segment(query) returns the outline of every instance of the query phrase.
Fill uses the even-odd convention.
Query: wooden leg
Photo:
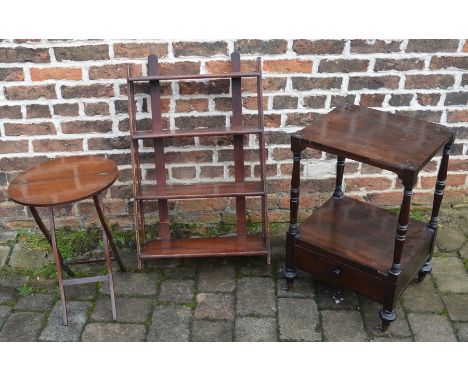
[[[51,246],[52,246],[52,239],[50,234],[39,215],[36,208],[30,205],[29,209],[39,228],[46,238]],[[70,268],[64,261],[59,249],[57,247],[58,256],[62,267],[69,276],[74,276],[74,273]]]
[[[390,307],[385,307],[385,306],[379,311],[379,315],[381,319],[381,325],[380,329],[382,332],[386,332],[388,330],[390,323],[396,320],[396,315],[395,311],[392,306]]]
[[[342,188],[343,176],[344,172],[345,158],[343,157],[338,156],[337,160],[336,173],[336,184],[335,189],[332,196],[336,199],[342,199],[343,197],[343,192]]]
[[[291,185],[290,214],[290,222],[288,231],[286,237],[286,258],[285,267],[283,274],[286,280],[288,289],[292,289],[294,281],[297,277],[297,270],[295,261],[294,246],[294,239],[298,233],[297,214],[298,216],[299,198],[300,174],[300,162],[301,150],[293,150],[293,167]]]
[[[63,279],[62,276],[62,264],[60,260],[59,252],[57,247],[56,238],[54,216],[53,207],[49,207],[50,231],[50,235],[52,247],[52,251],[54,258],[56,269],[58,281],[61,300],[62,312],[62,319],[63,325],[68,325],[67,311],[66,304]]]
[[[100,199],[102,204],[102,200],[100,195],[94,195],[93,198],[94,203],[100,222],[103,229],[106,235],[115,258],[119,266],[120,270],[124,272],[126,271],[122,261],[119,254],[111,233],[107,225],[104,217],[103,210],[101,207],[100,203]]]

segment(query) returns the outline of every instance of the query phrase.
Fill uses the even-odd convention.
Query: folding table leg
[[[108,274],[108,278],[111,301],[112,309],[112,314],[113,320],[117,320],[116,313],[116,307],[114,291],[113,280],[112,270],[112,266],[109,253],[109,239],[107,235],[106,230],[102,227],[104,254]],[[103,210],[103,205],[101,196],[99,194],[98,200],[98,204],[101,210]],[[117,253],[116,259],[119,257]]]
[[[52,250],[56,267],[58,281],[60,293],[62,310],[62,320],[64,326],[68,325],[67,311],[62,273],[62,264],[60,259],[59,252],[57,247],[55,226],[54,217],[53,207],[49,207],[50,231],[50,235],[52,247]]]

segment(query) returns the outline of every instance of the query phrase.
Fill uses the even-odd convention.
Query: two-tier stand
[[[450,149],[454,139],[454,133],[444,126],[362,107],[348,105],[335,109],[322,118],[292,136],[293,166],[290,209],[290,225],[287,233],[286,262],[284,273],[289,287],[291,287],[299,269],[309,272],[315,277],[352,290],[383,305],[380,315],[384,332],[396,317],[394,306],[397,299],[418,273],[420,282],[432,270],[431,261],[437,231],[439,210],[441,205],[447,172]],[[342,185],[345,157],[397,173],[404,187],[403,198],[398,218],[390,212],[343,195]],[[297,220],[299,203],[300,165],[301,152],[310,147],[337,155],[336,187],[330,199],[326,202],[298,227]],[[443,152],[438,173],[430,222],[425,224],[409,218],[412,191],[421,170],[442,148]]]
[[[138,265],[141,270],[143,260],[170,258],[188,258],[214,256],[238,256],[265,255],[270,263],[267,208],[266,201],[265,157],[261,60],[257,58],[257,70],[253,72],[240,72],[240,55],[234,52],[231,56],[232,73],[214,74],[160,75],[158,71],[158,58],[154,55],[148,56],[148,76],[134,77],[130,65],[128,69],[128,100],[129,120],[132,143],[131,148],[133,174],[134,208]],[[161,103],[161,81],[173,81],[219,79],[231,78],[232,108],[232,126],[228,128],[224,126],[212,128],[163,129]],[[234,149],[234,182],[186,184],[166,184],[164,142],[172,138],[203,137],[214,137],[216,136],[232,136]],[[218,197],[232,197],[236,199],[236,217],[237,235],[205,238],[173,239],[170,234],[168,200],[175,199],[220,198]],[[257,88],[258,123],[255,127],[243,125],[242,110],[241,78],[257,78]],[[137,127],[137,121],[135,101],[135,83],[149,83],[151,102],[152,129],[148,131],[140,131]],[[253,134],[258,137],[258,149],[260,165],[260,180],[245,182],[243,136]],[[144,139],[152,140],[154,145],[154,159],[156,184],[142,189],[139,153],[139,141]],[[161,239],[145,241],[145,221],[143,205],[145,201],[158,201]],[[260,197],[262,209],[262,233],[257,235],[248,235],[246,223],[246,197]]]

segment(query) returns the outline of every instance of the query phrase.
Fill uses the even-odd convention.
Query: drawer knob
[[[337,277],[341,276],[342,272],[342,270],[338,267],[331,272],[334,277]]]

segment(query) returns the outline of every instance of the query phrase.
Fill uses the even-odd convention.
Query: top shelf
[[[198,79],[213,79],[230,78],[253,77],[260,77],[262,73],[258,72],[231,72],[233,73],[211,74],[198,74],[176,75],[159,75],[151,76],[129,77],[127,81],[133,82],[154,81],[175,80]]]

